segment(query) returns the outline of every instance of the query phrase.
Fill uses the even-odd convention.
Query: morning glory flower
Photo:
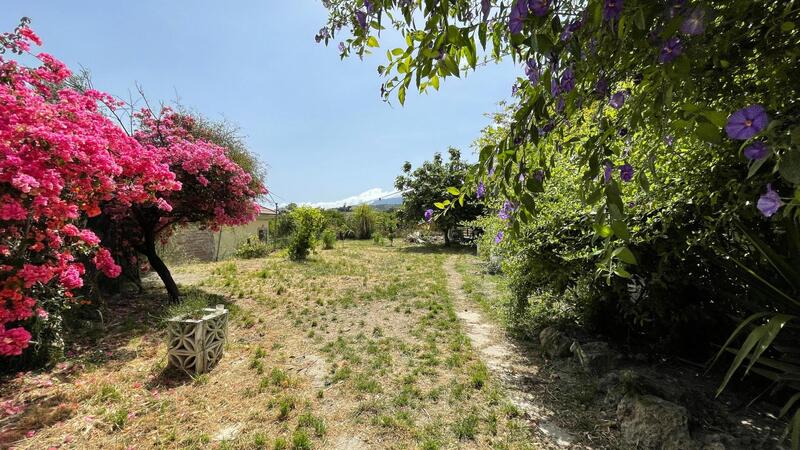
[[[498,213],[498,217],[504,220],[509,220],[516,209],[516,205],[508,200],[505,200],[503,206]]]
[[[555,78],[551,78],[551,94],[554,98],[555,97],[560,93],[560,87],[558,82]]]
[[[681,26],[680,29],[681,32],[687,35],[699,35],[703,33],[704,29],[704,22],[705,10],[696,7],[684,21]]]
[[[625,182],[630,182],[632,179],[634,174],[634,170],[632,166],[628,163],[627,162],[622,166],[620,168],[620,175],[621,179]]]
[[[525,73],[529,80],[532,85],[534,85],[538,83],[541,74],[540,69],[537,62],[533,59],[529,59],[526,64]]]
[[[611,98],[609,102],[609,105],[616,109],[619,109],[624,105],[625,101],[625,92],[623,91],[617,91]]]
[[[556,109],[557,113],[562,113],[565,107],[565,100],[563,96],[559,96],[556,106]]]
[[[767,184],[767,192],[761,195],[757,202],[757,207],[762,214],[766,217],[770,217],[778,211],[783,204],[777,192],[773,190],[771,184]]]
[[[745,157],[750,160],[758,160],[762,159],[767,156],[769,150],[767,146],[762,142],[755,142],[747,147],[742,151]]]
[[[739,110],[730,115],[724,129],[731,139],[740,140],[746,140],[756,135],[766,127],[769,119],[765,110],[761,105],[755,104]]]
[[[608,84],[605,78],[601,76],[596,83],[595,87],[595,91],[599,96],[604,97],[608,92]]]
[[[432,219],[433,213],[434,213],[433,209],[427,209],[424,213],[424,218],[425,222],[430,223]]]
[[[562,74],[560,83],[560,87],[563,92],[570,92],[574,88],[575,84],[574,76],[573,72],[571,68],[567,68]]]
[[[482,0],[481,3],[481,8],[484,22],[487,21],[490,12],[491,6],[491,0]]]
[[[603,173],[605,183],[609,183],[611,180],[614,167],[614,165],[609,162],[606,162],[604,169],[604,175]]]
[[[672,37],[665,42],[660,51],[658,61],[662,63],[667,63],[672,61],[682,54],[683,50],[681,40],[677,37]]]
[[[509,28],[512,34],[517,34],[521,32],[524,26],[524,22],[527,17],[528,13],[528,8],[526,0],[517,0],[512,8],[509,19]]]
[[[623,7],[623,0],[606,0],[603,9],[603,19],[606,21],[614,20],[618,19],[621,14]]]
[[[503,231],[499,231],[496,235],[494,239],[494,243],[497,244],[498,244],[502,241],[504,237],[504,233]]]
[[[355,14],[358,25],[363,29],[367,29],[367,16],[366,12],[360,11],[356,11]]]
[[[529,10],[533,11],[534,15],[540,17],[545,16],[548,12],[550,0],[528,0],[528,6]]]
[[[485,186],[483,182],[482,181],[478,183],[478,184],[476,192],[476,197],[479,199],[483,198],[485,194]]]

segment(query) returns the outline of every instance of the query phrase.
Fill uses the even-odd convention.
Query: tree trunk
[[[158,255],[156,250],[155,239],[155,233],[151,230],[144,231],[145,242],[140,251],[148,258],[148,262],[161,279],[168,293],[171,302],[176,303],[180,301],[180,292],[168,268]]]
[[[449,228],[445,228],[444,231],[444,238],[445,246],[449,246],[450,245]]]

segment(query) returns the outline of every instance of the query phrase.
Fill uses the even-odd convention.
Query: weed
[[[304,430],[300,429],[296,429],[292,437],[292,450],[310,450],[312,447],[311,440],[308,434]]]
[[[316,436],[320,437],[324,435],[326,430],[326,426],[323,419],[315,416],[308,412],[306,412],[298,417],[298,426],[301,427],[308,428],[313,430]]]
[[[459,440],[474,439],[477,433],[478,423],[478,417],[473,413],[471,413],[457,420],[452,427],[454,433]]]
[[[488,369],[483,362],[478,362],[471,367],[469,371],[471,384],[475,389],[479,389],[483,388],[486,384],[488,380],[489,374]]]

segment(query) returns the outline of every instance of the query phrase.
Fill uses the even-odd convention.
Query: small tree
[[[352,227],[355,233],[357,239],[371,239],[375,226],[375,215],[372,209],[369,205],[363,204],[358,206],[353,210],[351,218]]]
[[[293,260],[305,260],[310,252],[314,250],[318,242],[318,237],[324,226],[324,217],[319,209],[308,206],[301,206],[292,210],[291,214],[294,224],[294,232],[288,247],[289,258]]]
[[[440,153],[435,153],[432,161],[425,161],[423,165],[412,171],[412,165],[407,161],[403,168],[403,174],[396,178],[395,187],[399,190],[404,191],[404,202],[399,214],[406,223],[417,223],[424,219],[425,211],[433,208],[435,204],[448,196],[448,188],[454,187],[458,188],[462,186],[470,165],[461,159],[460,150],[449,148],[449,162],[444,162]],[[474,197],[465,197],[464,207],[454,208],[437,218],[436,224],[443,233],[446,245],[450,243],[449,231],[459,223],[463,221],[474,220],[483,212],[483,205]]]
[[[148,108],[134,114],[139,126],[133,137],[144,147],[151,150],[157,163],[168,168],[172,176],[164,182],[170,184],[170,189],[161,193],[154,203],[130,205],[122,202],[112,201],[103,206],[103,215],[89,223],[102,237],[103,243],[113,247],[119,259],[136,261],[137,253],[145,255],[150,265],[160,276],[172,301],[178,301],[181,296],[168,268],[157,254],[157,240],[166,241],[177,226],[191,224],[214,230],[225,225],[238,225],[251,222],[259,211],[254,199],[265,191],[258,175],[258,164],[243,146],[234,146],[206,122],[199,122],[192,116],[163,107],[160,116],[154,116]],[[220,138],[220,142],[230,146],[226,147],[196,137],[201,135],[206,139]],[[244,170],[240,163],[254,171],[256,177]]]

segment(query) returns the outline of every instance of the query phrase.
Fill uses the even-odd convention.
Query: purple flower
[[[356,11],[355,14],[358,25],[363,29],[367,29],[367,16],[366,12],[360,11]]]
[[[512,85],[512,88],[511,92],[512,96],[516,96],[518,92],[518,85],[515,83],[516,84]]]
[[[519,177],[518,178],[519,182],[523,183],[525,179],[525,175],[524,173],[520,173]]]
[[[568,41],[572,37],[573,33],[580,29],[583,24],[580,19],[577,19],[572,22],[564,27],[560,36],[560,41],[564,42]]]
[[[699,35],[703,33],[704,29],[704,24],[705,10],[696,7],[684,21],[681,26],[680,29],[681,32],[687,35]]]
[[[680,38],[676,37],[672,37],[665,42],[660,51],[658,61],[662,63],[667,63],[672,61],[676,58],[681,55],[683,50],[682,45]]]
[[[629,182],[632,180],[634,173],[634,169],[630,164],[626,162],[623,166],[620,167],[620,175],[621,179],[625,182]]]
[[[609,102],[609,105],[616,109],[619,109],[624,105],[625,101],[625,92],[623,91],[619,91],[612,95],[612,96]]]
[[[563,92],[569,92],[574,89],[575,83],[574,76],[573,72],[571,68],[567,68],[562,74],[560,83],[560,87]]]
[[[432,219],[433,213],[434,213],[433,209],[427,209],[424,213],[424,218],[425,222],[430,223]]]
[[[373,10],[373,6],[371,1],[369,0],[364,0],[364,4],[366,8],[367,12],[367,13],[371,13]]]
[[[491,6],[491,0],[482,0],[481,3],[481,8],[484,22],[487,21],[490,12]]]
[[[539,17],[545,16],[548,12],[550,0],[528,0],[528,7],[534,14]]]
[[[525,73],[529,80],[532,85],[534,85],[538,83],[541,74],[540,69],[537,62],[533,59],[529,59],[526,64]]]
[[[483,198],[485,194],[485,186],[483,182],[482,181],[478,183],[476,191],[476,197],[479,199]]]
[[[747,147],[742,151],[745,157],[750,160],[758,160],[762,159],[767,156],[769,150],[767,146],[762,142],[755,142]]]
[[[538,170],[534,172],[534,179],[539,182],[540,182],[543,180],[544,176],[545,175],[543,170],[539,169]]]
[[[614,166],[611,162],[606,162],[604,169],[604,175],[603,173],[605,183],[609,183],[611,181],[613,172]]]
[[[725,126],[725,130],[727,134],[731,139],[740,140],[745,140],[754,136],[763,130],[766,126],[769,120],[768,116],[764,108],[760,105],[754,104],[733,113],[729,118]]]
[[[558,82],[556,78],[551,78],[551,94],[554,98],[555,97],[560,93],[560,87]]]
[[[563,96],[559,96],[558,99],[556,106],[556,112],[558,113],[562,113],[565,108],[565,100]]]
[[[497,244],[498,244],[502,241],[504,237],[504,233],[503,231],[499,231],[496,235],[494,239],[494,243]]]
[[[605,78],[606,77],[601,76],[596,83],[595,87],[595,91],[599,96],[604,97],[608,92],[608,84]]]
[[[488,176],[493,176],[495,172],[495,167],[493,166],[489,168],[488,172]]]
[[[606,21],[614,20],[618,19],[621,14],[623,7],[623,0],[606,0],[603,9],[603,19]]]
[[[664,138],[664,141],[667,146],[672,147],[674,144],[674,140],[675,142],[674,136],[670,135],[669,135]]]
[[[766,217],[770,217],[778,211],[783,204],[778,193],[773,190],[771,184],[767,184],[767,193],[761,195],[757,202],[757,207],[762,214]]]
[[[319,43],[324,40],[327,40],[330,36],[329,32],[327,27],[323,27],[323,29],[322,27],[316,36],[315,34],[315,43]]]
[[[512,34],[517,34],[521,32],[524,26],[524,22],[527,17],[528,13],[528,8],[526,0],[517,0],[512,8],[509,19],[509,28]]]
[[[540,136],[544,136],[551,132],[554,129],[555,125],[553,121],[549,122],[543,127],[539,130],[539,134]]]
[[[344,53],[346,51],[346,47],[344,43],[345,42],[340,42],[338,46],[338,47],[340,53]]]
[[[516,205],[508,200],[505,200],[503,205],[498,214],[499,218],[506,220],[510,219],[512,215],[516,209]]]

